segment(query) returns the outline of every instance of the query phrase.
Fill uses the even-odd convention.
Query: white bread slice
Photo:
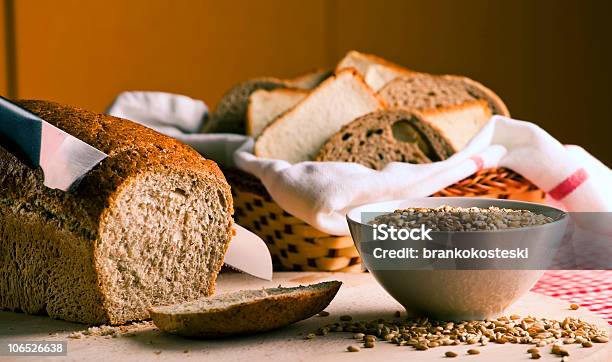
[[[254,151],[257,156],[268,158],[281,159],[294,163],[314,159],[322,145],[343,126],[356,118],[368,113],[384,108],[384,104],[366,84],[356,70],[351,68],[341,71],[334,76],[327,79],[301,102],[267,126],[256,141]]]
[[[375,91],[377,91],[388,82],[403,74],[413,73],[413,71],[391,62],[375,55],[363,53],[354,50],[350,50],[345,56],[336,66],[336,73],[347,68],[353,68],[357,70],[360,75],[364,78],[366,83]]]
[[[247,118],[246,131],[248,136],[257,137],[267,125],[283,113],[294,106],[300,101],[306,97],[309,92],[303,89],[287,88],[277,88],[279,89],[269,90],[261,89],[254,92],[249,96],[247,112]]]
[[[489,120],[493,114],[485,100],[474,100],[462,104],[447,106],[442,108],[425,110],[421,111],[425,121],[429,123],[434,128],[438,130],[455,152],[462,150],[467,144],[480,130]]]

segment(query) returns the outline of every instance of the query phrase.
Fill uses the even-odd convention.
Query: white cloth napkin
[[[494,116],[463,150],[444,161],[427,164],[391,163],[379,172],[355,163],[329,162],[304,162],[292,164],[285,161],[260,158],[253,155],[253,138],[232,134],[196,134],[206,109],[202,102],[182,96],[163,93],[126,92],[119,95],[107,113],[124,117],[148,126],[190,145],[205,156],[227,166],[235,166],[256,176],[261,180],[272,197],[283,209],[322,231],[335,235],[349,235],[345,214],[352,208],[366,203],[396,199],[428,196],[484,168],[503,166],[516,171],[547,192],[551,201],[569,211],[612,212],[612,171],[579,146],[564,146],[537,125],[500,116]]]

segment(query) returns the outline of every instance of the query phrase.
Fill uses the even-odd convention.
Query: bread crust
[[[342,283],[337,281],[330,281],[309,286],[290,288],[278,288],[286,289],[287,293],[273,295],[255,300],[247,300],[218,308],[196,312],[174,313],[167,307],[152,308],[150,314],[155,324],[163,331],[188,337],[205,338],[216,338],[237,335],[246,335],[276,329],[310,317],[327,307],[338,291]],[[290,291],[300,290],[304,290],[299,293],[290,293]]]

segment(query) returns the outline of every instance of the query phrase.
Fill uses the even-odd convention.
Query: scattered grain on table
[[[352,333],[353,338],[369,344],[381,340],[400,346],[408,346],[420,351],[442,346],[471,345],[478,343],[485,347],[489,342],[501,344],[507,343],[532,345],[542,348],[550,345],[553,353],[561,357],[570,355],[568,351],[563,345],[580,344],[587,348],[594,343],[607,343],[609,339],[607,330],[577,318],[567,317],[562,320],[556,320],[531,316],[521,317],[516,315],[499,317],[495,319],[464,321],[459,322],[430,320],[427,318],[407,319],[399,319],[395,318],[391,320],[379,319],[367,321],[349,319],[348,315],[343,315],[338,322],[322,325],[315,334],[324,336],[331,332],[343,332]],[[534,347],[527,351],[532,354],[532,358],[539,358],[539,350]]]

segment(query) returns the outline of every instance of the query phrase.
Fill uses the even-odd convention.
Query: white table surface
[[[134,329],[135,336],[114,338],[97,336],[78,339],[67,339],[70,332],[84,330],[87,326],[55,320],[42,316],[31,316],[19,313],[0,312],[0,341],[59,341],[68,340],[68,355],[64,357],[0,357],[0,361],[60,361],[69,360],[82,361],[152,361],[199,360],[224,361],[353,361],[383,359],[387,361],[441,361],[446,351],[452,350],[460,354],[455,360],[465,359],[487,361],[528,361],[530,356],[525,351],[532,346],[515,344],[491,344],[479,348],[482,354],[473,356],[466,355],[466,350],[475,346],[438,347],[425,351],[417,351],[410,347],[401,347],[381,341],[372,349],[363,349],[356,353],[345,352],[348,345],[361,345],[351,339],[352,333],[334,333],[311,340],[304,339],[304,335],[315,330],[322,325],[337,321],[340,315],[349,314],[359,321],[380,318],[392,319],[394,311],[401,310],[405,315],[404,309],[376,283],[371,275],[364,273],[339,273],[287,272],[275,274],[273,281],[267,282],[237,273],[228,273],[220,275],[217,286],[218,292],[283,285],[288,286],[336,279],[344,282],[337,296],[326,310],[332,314],[328,317],[316,316],[282,329],[252,336],[212,340],[193,340],[162,333],[151,325]],[[515,314],[562,319],[566,316],[580,317],[590,322],[610,328],[605,321],[583,307],[575,311],[569,310],[567,302],[534,293],[529,293],[508,309],[507,314]],[[593,348],[584,348],[577,344],[567,346],[572,361],[612,361],[612,343],[594,344]],[[538,361],[560,361],[559,357],[549,354],[549,348],[542,348],[542,358]]]

